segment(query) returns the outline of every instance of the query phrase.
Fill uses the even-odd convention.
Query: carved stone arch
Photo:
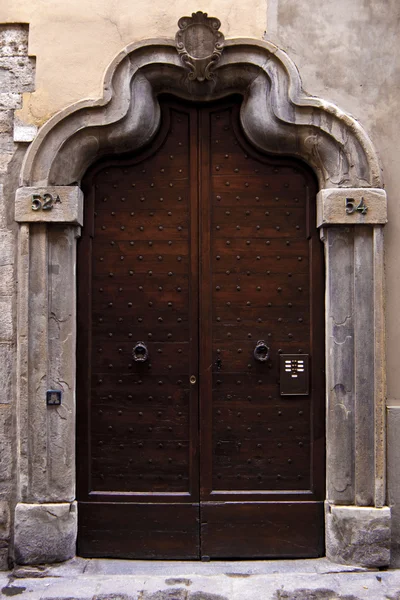
[[[236,93],[242,94],[244,99],[241,111],[241,122],[248,139],[261,150],[298,156],[314,168],[319,180],[320,188],[349,187],[382,187],[379,163],[373,146],[367,134],[356,120],[330,103],[304,93],[297,69],[287,55],[271,43],[248,39],[227,40],[223,53],[213,71],[214,79],[203,81],[188,80],[186,67],[182,62],[172,40],[152,40],[129,46],[116,57],[105,73],[103,99],[79,102],[55,115],[41,130],[26,155],[21,178],[21,186],[66,185],[79,181],[90,163],[103,154],[137,149],[153,137],[159,126],[160,116],[157,95],[165,91],[190,100],[210,100]]]
[[[82,195],[78,186],[88,166],[102,155],[135,150],[152,140],[160,124],[159,94],[167,92],[188,100],[207,101],[238,93],[244,96],[239,119],[250,142],[265,152],[298,156],[311,166],[319,178],[318,221],[325,244],[326,272],[327,531],[326,540],[327,555],[336,561],[369,566],[387,565],[390,558],[390,509],[386,507],[384,402],[385,392],[383,294],[383,226],[386,221],[386,201],[378,159],[371,140],[358,121],[330,103],[304,93],[298,71],[287,55],[273,44],[251,39],[224,40],[219,35],[204,55],[188,52],[184,34],[188,19],[184,17],[177,48],[173,40],[150,40],[129,45],[114,59],[105,74],[103,97],[97,100],[83,100],[58,113],[43,126],[26,154],[16,197],[16,220],[21,223],[19,237],[18,296],[18,458],[19,486],[15,520],[15,553],[19,563],[62,561],[75,554],[76,525],[75,490],[75,365],[76,307],[75,284],[76,240],[82,220]],[[44,400],[47,389],[62,389],[62,404],[56,411],[47,409]],[[44,192],[59,200],[51,211],[31,210],[33,193],[40,204]],[[378,532],[372,551],[370,540]],[[218,29],[213,19],[209,26]]]

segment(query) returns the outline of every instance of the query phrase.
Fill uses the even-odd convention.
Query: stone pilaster
[[[383,253],[383,224],[386,220],[386,201],[383,190],[345,190],[324,190],[319,193],[319,222],[324,224],[323,237],[325,244],[326,268],[326,374],[327,396],[327,488],[326,541],[327,555],[333,560],[366,566],[386,566],[390,559],[390,509],[385,506],[385,407]],[[352,213],[346,213],[346,203],[350,199],[356,207],[363,197],[368,216],[355,213],[352,225]]]
[[[82,195],[77,187],[58,191],[62,199],[60,210],[42,210],[31,202],[38,198],[56,197],[57,189],[18,190],[17,217],[22,222],[19,235],[18,357],[19,396],[18,437],[21,441],[18,454],[19,500],[15,512],[15,554],[17,561],[22,563],[63,561],[74,555],[77,524],[75,498],[75,385],[76,295],[75,290],[76,238],[80,230],[76,223],[82,224]],[[46,392],[50,389],[61,391],[61,405],[49,406],[46,402]],[[33,222],[28,221],[34,212]]]

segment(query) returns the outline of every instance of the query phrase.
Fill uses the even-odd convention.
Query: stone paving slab
[[[400,570],[385,571],[356,569],[331,563],[325,559],[297,561],[240,561],[207,563],[155,561],[116,561],[75,559],[64,565],[33,567],[19,567],[12,572],[0,574],[0,599],[13,598],[17,600],[400,600]]]
[[[14,571],[14,575],[25,577],[36,571],[53,576],[74,576],[78,574],[125,575],[158,575],[162,576],[173,575],[181,576],[185,574],[210,575],[233,573],[238,573],[250,575],[255,574],[268,574],[288,572],[293,574],[312,573],[327,573],[351,571],[367,571],[368,569],[334,563],[325,558],[293,560],[273,560],[211,561],[207,562],[195,561],[170,561],[95,559],[85,559],[77,557],[60,565],[48,565],[40,567],[19,566]]]

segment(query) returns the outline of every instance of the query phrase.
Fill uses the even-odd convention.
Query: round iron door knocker
[[[261,340],[260,339],[257,343],[253,353],[256,360],[260,362],[266,362],[268,359],[270,350],[265,341]]]
[[[146,346],[144,342],[137,342],[132,351],[133,359],[136,362],[145,362],[148,358],[148,351]]]

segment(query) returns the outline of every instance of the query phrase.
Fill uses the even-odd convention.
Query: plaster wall
[[[172,2],[139,0],[69,0],[46,0],[13,0],[13,3],[0,3],[0,22],[24,22],[30,24],[29,53],[39,57],[35,92],[26,97],[20,116],[24,121],[40,126],[56,112],[68,105],[84,98],[102,96],[102,74],[116,54],[131,42],[149,38],[163,37],[174,38],[177,28],[177,22],[180,17],[200,9],[212,16],[217,16],[223,24],[223,32],[226,37],[248,36],[260,39],[264,35],[266,26],[266,0],[252,0],[251,6],[238,0],[176,0]]]
[[[398,366],[398,346],[400,342],[400,279],[397,275],[397,259],[400,249],[400,215],[397,192],[400,188],[399,150],[400,122],[396,116],[400,111],[400,46],[398,42],[400,30],[400,6],[396,0],[336,0],[331,3],[322,3],[318,0],[255,0],[250,3],[236,0],[176,1],[167,5],[159,0],[148,2],[141,0],[72,0],[67,3],[56,0],[15,0],[0,4],[0,23],[29,23],[29,54],[37,57],[35,87],[20,85],[19,91],[24,92],[22,109],[18,104],[11,107],[22,124],[39,126],[64,107],[83,98],[98,98],[101,94],[103,72],[117,52],[131,42],[154,37],[175,37],[177,18],[200,9],[222,20],[222,30],[226,37],[245,36],[270,40],[286,51],[299,68],[305,91],[333,102],[359,120],[371,137],[381,159],[386,190],[389,198],[389,222],[385,229],[386,249],[387,359],[389,419],[389,500],[394,508],[394,532],[400,529],[400,478],[396,476],[396,441],[400,439],[400,370]],[[0,351],[7,354],[3,361],[13,364],[13,347],[16,321],[13,312],[13,265],[6,261],[0,268],[9,273],[6,292],[0,294],[6,298],[9,323]],[[8,174],[4,184],[11,190],[13,173],[17,177],[25,145],[11,147],[14,163],[7,162]],[[9,192],[0,208],[1,221],[8,232],[14,227],[7,215],[12,215],[13,195]],[[7,403],[0,424],[12,439],[12,410]],[[8,480],[12,481],[11,459],[7,462],[2,454]],[[7,482],[7,490],[0,487],[0,498],[8,498],[11,484]],[[0,328],[4,320],[3,310],[0,314]],[[12,375],[12,369],[8,367],[2,371]],[[10,376],[6,385],[12,385]]]
[[[398,349],[400,342],[400,279],[398,275],[398,258],[400,247],[400,218],[398,189],[400,189],[399,150],[400,121],[393,116],[400,114],[400,43],[400,6],[397,0],[336,0],[330,3],[322,3],[318,0],[268,0],[267,25],[267,38],[286,51],[296,64],[302,77],[304,89],[311,94],[330,100],[359,120],[370,136],[379,155],[383,169],[383,177],[388,199],[389,222],[385,229],[386,249],[387,333],[387,364],[388,404],[400,406],[400,371],[398,367]]]

